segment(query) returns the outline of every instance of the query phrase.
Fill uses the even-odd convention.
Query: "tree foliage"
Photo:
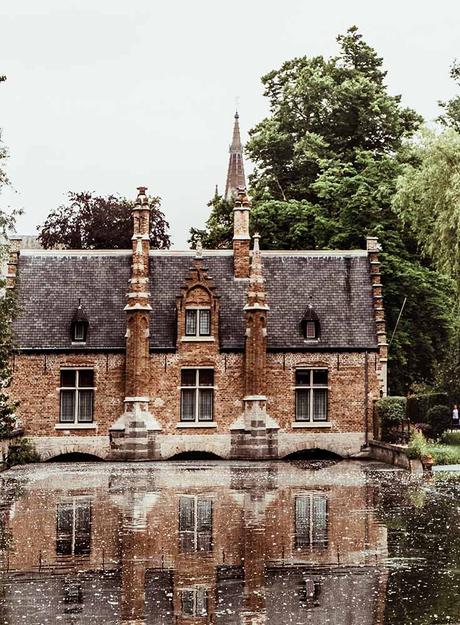
[[[443,109],[443,113],[438,118],[439,122],[446,127],[448,127],[460,132],[460,94],[445,102],[439,102],[440,107]],[[450,74],[452,79],[460,86],[460,65],[457,61],[452,64]]]
[[[132,244],[132,221],[131,210],[134,203],[123,197],[112,195],[105,197],[97,196],[91,192],[68,192],[68,203],[60,206],[49,214],[43,225],[37,227],[41,244],[47,249],[53,248],[76,249],[129,249]],[[151,246],[155,249],[168,249],[170,245],[170,238],[168,233],[169,225],[159,207],[161,200],[157,197],[151,198],[150,231]]]
[[[412,145],[413,161],[406,164],[402,173],[398,180],[397,192],[394,199],[394,206],[402,218],[413,231],[422,252],[431,259],[442,272],[454,278],[460,291],[460,134],[453,130],[449,129],[440,134],[428,131],[422,133],[419,141]]]
[[[271,249],[349,249],[363,246],[366,235],[378,236],[383,248],[381,257],[387,325],[391,335],[405,297],[408,304],[390,349],[390,388],[393,393],[404,393],[412,382],[432,382],[438,360],[446,351],[452,324],[451,311],[452,284],[448,280],[431,269],[428,262],[419,262],[417,241],[393,209],[392,202],[398,176],[402,174],[407,159],[412,157],[405,146],[423,120],[416,112],[401,105],[400,97],[388,94],[381,58],[363,39],[355,26],[338,38],[339,52],[334,58],[302,57],[288,61],[262,78],[271,113],[252,129],[246,151],[255,165],[251,180],[252,208],[251,227],[261,233],[261,246]],[[203,240],[219,247],[231,239],[228,233],[232,218],[230,207],[220,203],[217,211],[213,204]],[[220,238],[222,224],[226,224],[225,237]]]
[[[208,205],[211,209],[210,216],[207,221],[204,229],[191,228],[189,242],[194,248],[199,239],[204,247],[210,249],[218,249],[231,247],[233,236],[233,216],[234,200],[229,201],[219,194],[216,188],[216,193]]]
[[[0,276],[0,438],[8,434],[14,429],[16,404],[10,401],[7,390],[11,379],[10,357],[13,350],[12,321],[16,312],[16,303],[14,294],[6,288],[6,280]],[[6,242],[6,233],[13,228],[17,211],[13,211],[9,214],[0,211],[0,268],[7,259],[8,249]],[[5,185],[9,184],[5,164],[8,155],[7,150],[0,140],[0,192]],[[6,80],[5,76],[0,76],[0,83]]]

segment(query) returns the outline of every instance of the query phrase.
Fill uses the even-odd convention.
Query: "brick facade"
[[[259,252],[259,235],[254,235],[254,249],[250,251],[249,221],[251,209],[245,189],[239,189],[235,200],[233,251],[207,251],[199,243],[195,252],[151,252],[149,238],[149,204],[145,187],[140,187],[133,213],[133,251],[20,251],[20,241],[12,241],[7,287],[18,289],[21,314],[15,325],[18,349],[14,357],[11,395],[21,403],[18,412],[22,425],[43,459],[76,451],[116,460],[163,459],[182,452],[210,452],[224,458],[274,459],[301,450],[319,448],[349,457],[366,446],[372,430],[372,403],[386,392],[387,347],[377,239],[368,237],[366,251]],[[76,318],[84,318],[88,336],[76,337],[72,335]]]

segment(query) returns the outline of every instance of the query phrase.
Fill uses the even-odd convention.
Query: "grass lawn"
[[[427,443],[427,452],[432,455],[436,465],[441,465],[460,464],[460,445],[451,445],[439,443]]]

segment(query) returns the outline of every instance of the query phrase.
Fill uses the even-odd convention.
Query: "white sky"
[[[437,100],[450,98],[457,90],[449,77],[449,66],[460,53],[460,2],[456,0],[373,0],[233,0],[229,2],[212,0],[0,0],[0,72],[9,79],[0,85],[0,127],[10,152],[8,172],[16,193],[5,192],[0,198],[0,209],[13,205],[24,209],[17,231],[32,234],[51,209],[63,202],[67,191],[95,190],[98,194],[119,193],[133,198],[139,185],[148,185],[150,193],[162,196],[162,207],[171,226],[174,247],[185,247],[190,225],[202,226],[208,214],[207,204],[217,183],[224,188],[236,95],[239,99],[240,122],[243,134],[268,113],[259,77],[294,56],[337,53],[336,36],[355,23],[370,43],[384,59],[391,93],[402,93],[404,102],[432,120],[438,113]]]

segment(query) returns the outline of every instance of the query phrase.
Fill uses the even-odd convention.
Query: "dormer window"
[[[86,343],[89,325],[88,319],[84,311],[80,300],[78,306],[75,311],[71,323],[70,332],[70,336],[72,343]]]
[[[306,341],[316,341],[320,340],[321,328],[318,316],[312,306],[313,305],[309,305],[300,324],[300,331]]]
[[[185,314],[185,335],[189,337],[195,337],[210,336],[211,332],[211,312],[209,308],[199,308],[195,309],[186,309]]]
[[[77,342],[81,342],[85,341],[86,336],[86,330],[85,323],[81,321],[79,321],[74,324],[73,333],[73,340]]]

